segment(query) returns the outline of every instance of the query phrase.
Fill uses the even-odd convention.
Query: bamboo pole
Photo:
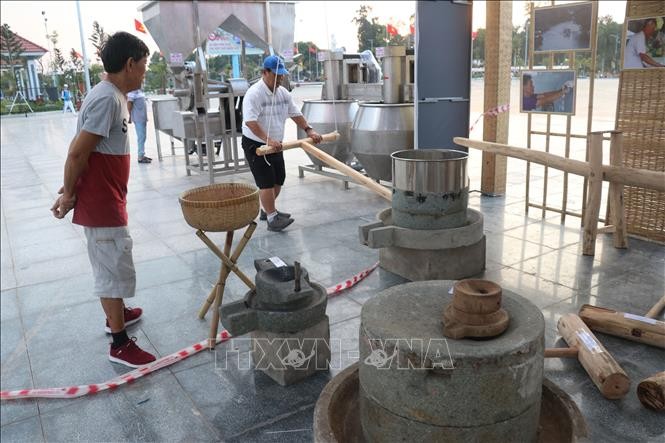
[[[637,342],[661,348],[665,348],[665,322],[660,321],[650,318],[586,304],[580,307],[579,316],[590,329],[594,331],[616,336]]]
[[[208,343],[208,348],[212,350],[215,346],[219,320],[219,308],[222,302],[226,281],[230,272],[230,267],[225,264],[220,267],[220,273],[218,281],[215,286],[216,290],[216,294],[213,305],[213,315],[210,328]],[[234,231],[227,231],[224,253],[226,255],[230,254],[234,233]]]
[[[598,227],[598,221],[602,192],[602,133],[591,133],[589,139],[589,145],[588,149],[589,155],[589,164],[591,168],[591,173],[589,177],[587,208],[584,216],[583,249],[583,255],[594,255],[597,231]]]
[[[496,143],[473,140],[455,136],[454,143],[467,147],[489,152],[493,152],[531,162],[546,165],[550,167],[585,177],[590,177],[591,169],[587,162],[569,159],[540,151]],[[665,192],[665,173],[657,171],[614,166],[610,165],[602,165],[603,180],[613,182]]]
[[[652,376],[640,382],[637,388],[637,394],[638,398],[643,405],[648,408],[659,411],[665,410],[665,370]]]
[[[306,142],[311,144],[315,142],[310,138],[298,139],[300,140],[288,141],[282,142],[282,151],[285,150],[301,147],[301,143]],[[281,152],[275,150],[271,147],[266,145],[262,145],[261,147],[257,148],[256,153],[259,156],[267,155],[272,153]],[[337,140],[341,135],[336,131],[330,133],[322,135],[322,142],[332,142]]]
[[[558,321],[558,331],[570,347],[576,347],[578,351],[578,359],[603,396],[609,399],[620,399],[626,395],[630,387],[630,380],[624,371],[579,317],[574,314],[565,314]]]
[[[622,183],[610,182],[609,189],[610,202],[609,207],[611,210],[612,223],[615,228],[613,239],[613,244],[615,248],[628,248],[627,235],[627,227],[625,222],[624,199],[624,192]],[[610,163],[612,166],[621,167],[623,162],[623,134],[619,132],[612,132],[610,146]]]
[[[392,192],[388,189],[343,163],[307,142],[301,142],[301,147],[308,153],[316,157],[323,162],[336,169],[346,175],[357,183],[366,187],[372,191],[378,194],[382,197],[390,201],[392,200]]]
[[[229,266],[234,273],[251,289],[255,289],[254,283],[238,268],[235,263],[231,262],[230,258],[222,253],[212,241],[201,230],[197,230],[197,234],[201,239],[211,250],[211,251],[221,259],[225,265]]]
[[[665,309],[665,296],[663,296],[646,314],[645,316],[649,318],[656,318],[660,312],[664,309]]]

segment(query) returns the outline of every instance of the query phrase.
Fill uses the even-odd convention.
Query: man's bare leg
[[[124,301],[120,298],[100,298],[102,306],[108,320],[112,333],[118,333],[125,329],[124,314]]]
[[[276,197],[274,188],[270,188],[266,189],[259,189],[259,197],[261,205],[266,213],[269,214],[276,212],[275,203],[275,199]]]

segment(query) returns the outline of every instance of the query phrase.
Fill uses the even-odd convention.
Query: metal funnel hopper
[[[212,1],[200,1],[196,3],[189,1],[150,1],[137,8],[142,14],[144,24],[162,52],[170,60],[169,54],[181,53],[184,59],[198,46],[203,44],[209,34],[219,27],[247,41],[256,46],[267,50],[271,40],[274,50],[279,53],[292,47],[295,21],[295,3]],[[196,41],[195,6],[198,6],[199,28],[200,41]],[[270,33],[268,29],[266,23],[270,23]]]

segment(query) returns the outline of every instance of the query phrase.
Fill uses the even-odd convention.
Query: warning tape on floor
[[[200,342],[178,351],[103,383],[54,388],[23,389],[10,391],[0,391],[0,400],[12,400],[37,398],[71,399],[108,390],[114,390],[123,385],[132,383],[136,380],[160,369],[167,367],[198,353],[208,347],[208,338]],[[366,277],[378,266],[378,262],[371,267],[336,285],[326,289],[328,296],[335,296],[344,290],[351,288]],[[216,338],[216,344],[228,341],[232,336],[224,329]]]
[[[508,104],[504,104],[491,109],[481,114],[469,128],[469,132],[471,132],[474,128],[476,124],[480,121],[480,119],[486,116],[498,116],[498,114],[509,111],[510,109],[510,105]]]

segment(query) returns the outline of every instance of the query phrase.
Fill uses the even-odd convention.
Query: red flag
[[[316,54],[316,48],[315,48],[311,46],[309,46],[308,50],[310,54]]]
[[[136,31],[144,33],[148,33],[147,32],[143,24],[139,21],[135,19],[134,18],[134,22]]]
[[[394,36],[398,35],[398,31],[397,28],[390,24],[387,24],[386,26],[386,30],[388,34]]]
[[[80,59],[82,59],[83,58],[81,54],[76,51],[74,51],[75,56]]]

